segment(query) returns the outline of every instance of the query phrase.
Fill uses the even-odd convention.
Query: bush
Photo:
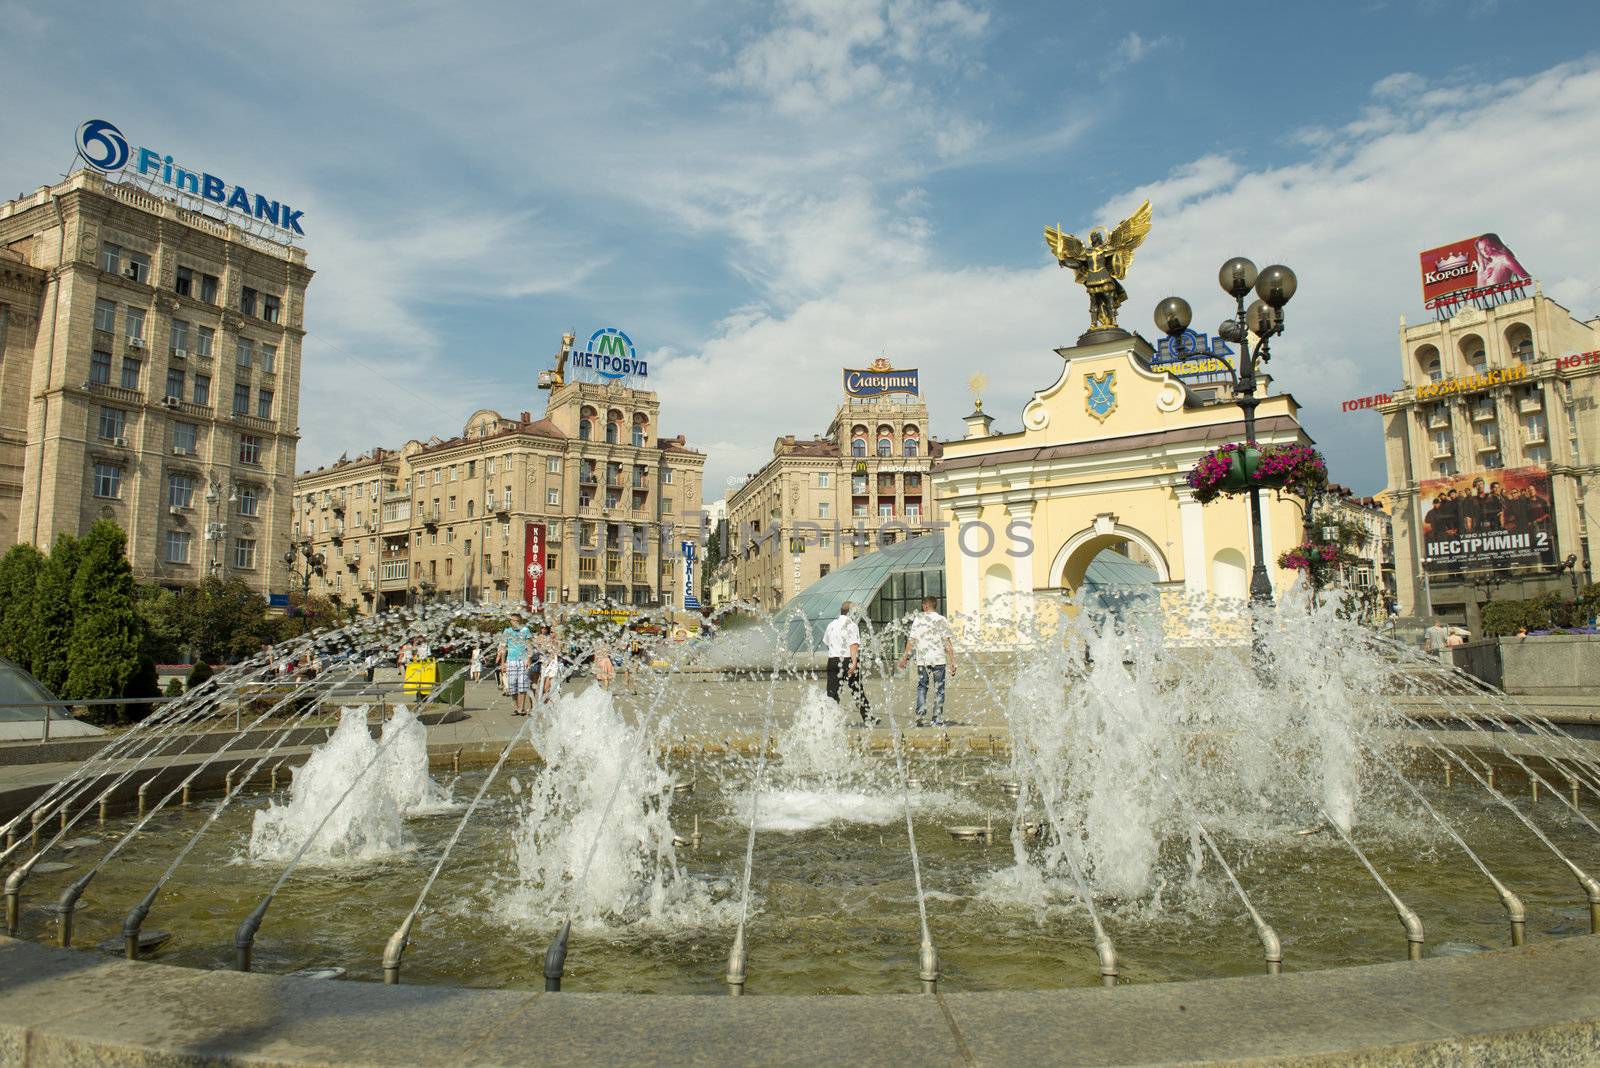
[[[186,690],[191,691],[208,680],[213,676],[213,670],[208,661],[200,659],[193,664],[186,680]]]
[[[32,613],[31,646],[29,660],[30,671],[53,693],[63,694],[68,676],[68,650],[73,628],[72,592],[81,555],[81,542],[71,534],[59,534],[38,575]]]
[[[164,690],[164,696],[171,698],[181,697],[185,691],[184,681],[174,675],[168,682]]]
[[[141,672],[142,627],[134,606],[134,580],[125,552],[125,535],[114,522],[98,520],[81,542],[81,557],[72,588],[71,608],[72,612],[71,638],[67,650],[67,679],[62,695],[76,700],[126,696]],[[152,666],[149,688],[154,690]]]
[[[1486,636],[1516,635],[1520,631],[1546,631],[1580,627],[1592,620],[1600,603],[1600,585],[1592,585],[1584,589],[1576,601],[1565,599],[1558,593],[1550,592],[1530,599],[1493,601],[1482,607],[1482,625]]]
[[[32,616],[37,584],[37,576],[44,566],[46,558],[33,545],[23,543],[13,546],[0,560],[0,655],[27,668],[31,659],[31,644]]]

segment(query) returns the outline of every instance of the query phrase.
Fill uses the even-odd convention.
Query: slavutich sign
[[[893,369],[886,358],[880,357],[867,369],[843,369],[843,381],[845,393],[853,397],[873,397],[896,393],[902,393],[914,396],[919,395],[918,369]]]
[[[1421,383],[1415,388],[1415,398],[1419,400],[1451,395],[1477,392],[1499,385],[1514,383],[1529,378],[1529,369],[1523,365],[1501,369],[1497,369],[1442,381]]]

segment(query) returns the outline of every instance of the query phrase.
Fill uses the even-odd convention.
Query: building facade
[[[312,275],[303,250],[266,239],[90,171],[0,206],[0,547],[27,541],[47,551],[59,533],[81,534],[97,519],[115,520],[128,536],[128,555],[138,581],[189,585],[209,575],[241,577],[262,594],[283,589],[287,571],[277,552],[290,532],[305,292]]]
[[[1477,631],[1481,606],[1489,600],[1527,597],[1552,590],[1571,595],[1571,581],[1594,582],[1588,518],[1600,509],[1595,450],[1600,431],[1600,320],[1582,321],[1536,290],[1533,296],[1484,308],[1468,306],[1450,318],[1400,329],[1401,389],[1380,397],[1393,519],[1396,592],[1402,616],[1439,616]]]
[[[772,458],[727,499],[728,596],[773,611],[839,566],[881,547],[928,532],[933,509],[931,469],[942,447],[929,436],[927,407],[920,399],[888,395],[873,397],[845,396],[824,435],[807,439],[786,436],[775,441]],[[892,372],[885,364],[878,373]]]
[[[1060,360],[1054,383],[1036,392],[1022,411],[1022,430],[997,434],[980,406],[968,417],[966,439],[947,443],[933,476],[945,524],[945,588],[952,614],[965,618],[967,641],[979,640],[992,616],[1008,620],[1037,595],[1074,596],[1084,589],[1091,563],[1109,549],[1150,570],[1154,587],[1234,599],[1246,597],[1254,561],[1247,497],[1224,497],[1202,506],[1185,479],[1201,456],[1222,444],[1246,440],[1239,406],[1150,366],[1153,347],[1136,336],[1056,350]],[[1263,559],[1276,593],[1296,581],[1295,573],[1277,566],[1278,555],[1300,542],[1304,528],[1297,501],[1263,493]],[[1255,439],[1262,444],[1307,443],[1292,396],[1270,393],[1259,400]]]
[[[542,582],[544,604],[603,601],[681,609],[685,565],[681,543],[690,540],[699,554],[703,454],[688,447],[682,437],[659,437],[660,405],[656,393],[620,385],[575,381],[554,386],[544,416],[507,418],[487,408],[472,414],[460,436],[383,449],[302,474],[296,481],[294,535],[324,557],[324,575],[313,575],[310,591],[364,615],[422,598],[529,602]]]

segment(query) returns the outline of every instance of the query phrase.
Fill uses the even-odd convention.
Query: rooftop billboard
[[[1425,251],[1420,254],[1424,304],[1427,309],[1446,307],[1469,300],[1529,285],[1532,280],[1511,251],[1495,233],[1486,233]]]

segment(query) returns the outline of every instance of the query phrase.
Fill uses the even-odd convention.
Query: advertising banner
[[[1150,363],[1152,369],[1161,370],[1195,384],[1232,381],[1235,376],[1234,351],[1221,337],[1210,338],[1207,334],[1186,329],[1176,337],[1165,337],[1158,339],[1156,352]]]
[[[919,394],[919,371],[915,369],[889,369],[875,365],[868,369],[843,369],[843,382],[845,394],[854,397],[874,397],[897,393],[915,396]]]
[[[1419,486],[1419,499],[1423,514],[1423,563],[1427,572],[1460,571],[1479,572],[1530,566],[1554,565],[1558,560],[1550,476],[1543,467],[1526,467],[1475,472],[1422,481]]]
[[[696,611],[701,607],[695,590],[696,556],[696,542],[684,539],[681,543],[681,552],[683,560],[683,576],[682,603],[685,610]]]
[[[1425,251],[1420,254],[1424,306],[1433,309],[1531,284],[1531,278],[1510,250],[1495,233],[1487,233]]]
[[[531,610],[542,606],[545,600],[546,583],[545,562],[546,529],[543,523],[526,523],[525,528],[524,590],[523,599],[524,605]]]

